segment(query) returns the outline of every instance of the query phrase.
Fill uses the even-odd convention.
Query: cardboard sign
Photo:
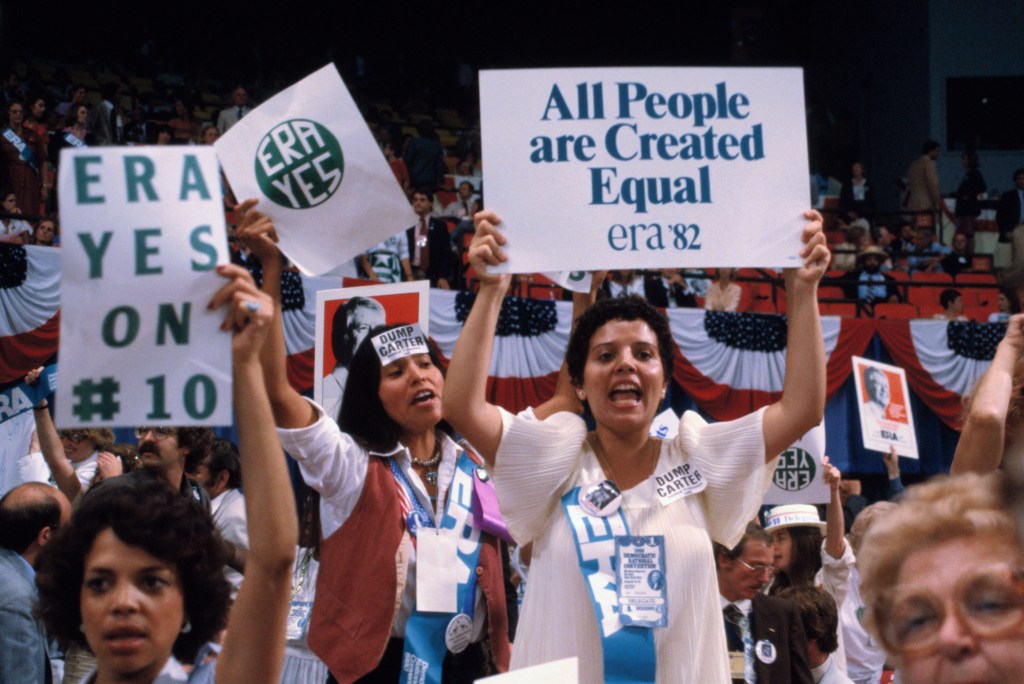
[[[327,415],[336,419],[339,415],[349,365],[357,347],[374,327],[402,323],[419,323],[425,335],[429,334],[429,283],[425,281],[410,282],[317,291],[315,347],[314,398],[324,409]]]
[[[772,486],[766,492],[763,503],[767,505],[828,503],[830,499],[829,485],[824,481],[822,461],[825,454],[825,445],[826,439],[824,421],[810,430],[780,455],[773,478]]]
[[[915,459],[919,458],[905,371],[901,368],[859,357],[853,355],[852,359],[864,448],[887,452],[894,445],[898,455]]]
[[[804,210],[810,206],[802,70],[795,68],[591,68],[585,69],[511,70],[482,71],[480,77],[483,158],[487,159],[487,203],[503,220],[501,227],[509,235],[508,260],[500,269],[515,273],[663,267],[777,267],[797,265]]]
[[[325,274],[387,238],[415,224],[415,214],[334,66],[328,65],[271,98],[236,123],[214,146],[237,199],[259,198],[258,209],[275,220],[281,250],[305,273]]]
[[[199,147],[65,148],[60,159],[60,198],[62,225],[61,377],[57,392],[56,423],[61,427],[160,425],[231,425],[231,335],[219,330],[225,312],[206,310],[211,297],[226,281],[213,270],[229,260],[217,162],[213,149]]]

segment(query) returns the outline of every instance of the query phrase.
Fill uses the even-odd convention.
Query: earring
[[[186,621],[184,625],[183,625],[181,629],[181,633],[186,634],[190,632],[192,628],[190,621]]]
[[[576,394],[577,392],[577,396],[580,401],[585,401],[586,399],[586,395],[584,390],[582,389],[577,389]]]
[[[84,623],[80,623],[79,630],[81,632],[84,634],[85,628]]]

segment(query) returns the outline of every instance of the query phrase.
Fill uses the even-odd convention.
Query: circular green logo
[[[804,489],[812,483],[815,477],[816,469],[814,460],[808,452],[798,448],[790,448],[782,453],[779,459],[774,476],[774,484],[785,491],[796,491]]]
[[[308,119],[292,119],[279,124],[264,136],[256,150],[255,171],[258,184],[265,196],[278,205],[292,209],[307,209],[323,203],[340,187],[344,171],[344,160],[340,145],[335,137],[326,127]]]

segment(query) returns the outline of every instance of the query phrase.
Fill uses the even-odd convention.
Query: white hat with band
[[[793,527],[817,527],[823,535],[826,531],[826,523],[820,519],[816,506],[808,504],[790,504],[773,507],[768,513],[764,530],[770,533],[776,530]]]

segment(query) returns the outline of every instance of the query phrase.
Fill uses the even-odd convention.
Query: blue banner
[[[56,387],[57,365],[53,364],[44,368],[36,385],[30,385],[24,381],[17,385],[12,386],[0,392],[0,423],[4,422],[29,410],[52,393]]]

